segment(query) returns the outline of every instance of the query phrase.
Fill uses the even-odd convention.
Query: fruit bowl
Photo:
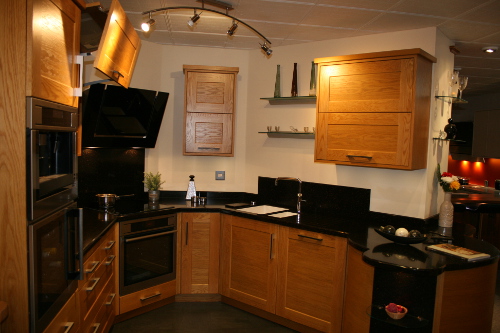
[[[379,228],[374,228],[375,231],[379,234],[387,239],[400,244],[412,244],[421,243],[425,241],[427,237],[402,237],[391,234],[385,232]]]
[[[388,316],[395,320],[398,320],[403,318],[408,312],[407,308],[403,306],[397,305],[398,307],[403,309],[405,311],[401,312],[392,312],[388,310],[389,305],[388,304],[385,308],[385,310]]]

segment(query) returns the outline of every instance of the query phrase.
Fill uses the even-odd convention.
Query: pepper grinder
[[[194,180],[195,176],[194,175],[190,175],[190,180],[188,184],[188,186],[186,198],[188,200],[192,198],[190,197],[196,197],[196,189]]]

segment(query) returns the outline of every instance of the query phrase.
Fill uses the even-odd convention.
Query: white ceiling
[[[469,77],[469,83],[463,95],[481,94],[487,92],[500,92],[500,50],[494,54],[485,54],[481,49],[486,46],[496,46],[500,48],[500,0],[299,0],[226,0],[234,8],[228,14],[248,24],[260,32],[272,43],[272,47],[372,34],[437,26],[449,38],[455,42],[455,46],[461,53],[455,57],[455,67],[461,68],[460,74]],[[156,21],[154,28],[148,35],[140,31],[140,24],[149,18],[141,12],[167,7],[181,6],[202,7],[201,1],[191,0],[119,0],[130,20],[143,40],[164,44],[184,45],[240,49],[256,49],[263,39],[246,27],[240,24],[233,37],[229,37],[226,32],[231,25],[231,18],[205,11],[194,28],[188,27],[187,22],[193,14],[193,10],[173,10],[155,13],[153,17]],[[107,10],[110,6],[111,0],[101,0],[101,5]],[[226,11],[220,8],[205,4],[205,8],[221,11]],[[89,4],[95,0],[84,0]]]

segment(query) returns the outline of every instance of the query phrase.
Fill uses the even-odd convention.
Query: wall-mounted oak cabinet
[[[27,70],[26,95],[76,107],[78,106],[78,97],[74,90],[82,84],[79,80],[81,67],[77,64],[76,58],[79,53],[80,43],[81,10],[72,0],[35,0],[31,2],[32,10],[28,10],[27,48]]]
[[[315,145],[315,161],[357,166],[402,169],[411,170],[425,168],[427,155],[430,100],[431,96],[432,64],[436,59],[420,49],[394,51],[314,59],[319,68],[317,111],[317,131]]]
[[[184,155],[234,156],[234,133],[235,109],[235,93],[236,79],[239,68],[235,67],[203,66],[184,65],[185,81],[185,105],[184,118],[185,122],[184,139]]]

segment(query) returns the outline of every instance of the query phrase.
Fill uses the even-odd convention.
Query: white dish
[[[266,205],[262,205],[258,206],[254,206],[245,208],[237,209],[238,211],[243,212],[257,214],[269,214],[288,210],[285,208],[283,208]]]

